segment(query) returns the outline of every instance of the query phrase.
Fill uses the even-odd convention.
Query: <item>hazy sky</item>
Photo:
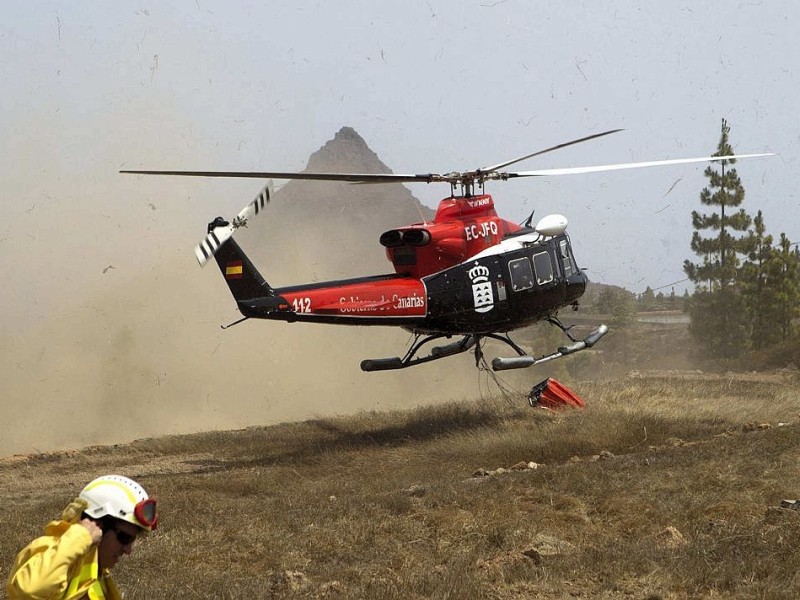
[[[738,153],[775,152],[780,156],[739,162],[748,212],[764,211],[769,232],[800,240],[796,157],[800,141],[796,110],[800,69],[796,48],[800,3],[788,0],[687,2],[479,0],[215,2],[200,0],[167,3],[7,0],[0,5],[0,207],[2,394],[6,411],[0,452],[124,439],[131,436],[255,423],[345,408],[344,398],[353,398],[353,409],[447,397],[450,382],[475,393],[471,358],[415,368],[414,374],[362,374],[357,360],[401,352],[401,334],[290,327],[264,322],[221,332],[217,325],[237,318],[232,301],[213,269],[198,270],[192,251],[212,216],[235,214],[262,186],[255,181],[123,177],[119,168],[297,170],[344,125],[354,127],[394,173],[443,172],[487,166],[589,134],[620,127],[626,131],[516,165],[519,170],[704,156],[716,151],[722,117],[731,123],[731,142]],[[521,222],[530,212],[566,214],[579,264],[597,281],[621,285],[638,292],[683,281],[682,261],[690,257],[690,212],[699,207],[704,165],[494,182],[489,187],[501,215]],[[450,191],[447,186],[418,184],[410,190],[431,208]],[[126,429],[108,429],[104,417],[126,416]],[[320,347],[338,349],[315,360]],[[418,393],[406,394],[410,376]],[[386,390],[394,385],[399,391],[392,401]]]
[[[780,157],[738,163],[747,194],[746,210],[764,209],[768,230],[800,240],[795,157],[800,141],[795,110],[800,63],[795,51],[800,5],[789,0],[678,2],[606,1],[415,1],[377,4],[369,1],[213,2],[198,0],[172,3],[11,1],[3,3],[0,42],[3,68],[0,101],[0,164],[4,185],[1,229],[4,280],[13,272],[24,219],[60,194],[102,192],[110,203],[124,203],[132,182],[115,173],[120,168],[297,169],[343,125],[352,125],[394,172],[441,172],[486,166],[594,132],[623,126],[624,132],[514,166],[519,170],[708,155],[716,149],[721,117],[728,119],[736,152],[777,152]],[[578,258],[594,280],[623,285],[635,292],[684,279],[681,264],[690,254],[690,211],[699,207],[698,196],[706,181],[700,165],[496,183],[488,187],[502,215],[521,221],[533,207],[539,216],[556,211],[567,215]],[[411,190],[431,207],[448,192],[447,187],[417,184]],[[160,179],[160,188],[138,181],[168,203],[169,184]],[[199,179],[181,188],[199,194],[211,184]],[[225,182],[232,196],[258,185]],[[237,211],[241,200],[226,200],[219,211]],[[112,235],[136,236],[138,232],[115,227]],[[194,239],[176,240],[190,253]]]

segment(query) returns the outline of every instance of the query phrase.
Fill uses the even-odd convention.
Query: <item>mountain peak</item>
[[[355,129],[349,126],[344,126],[334,135],[334,140],[338,139],[352,141],[360,143],[366,146],[366,143],[363,139],[355,130]]]
[[[314,172],[344,172],[367,173],[391,173],[391,171],[369,147],[362,137],[352,127],[344,126],[335,134],[334,138],[325,143],[321,148],[310,156],[306,170]]]
[[[266,237],[254,228],[236,233],[242,241],[254,244],[268,240],[262,248],[280,249],[282,258],[275,279],[287,285],[296,283],[299,272],[325,273],[326,280],[362,276],[366,273],[385,272],[387,267],[385,251],[377,242],[381,233],[389,229],[432,219],[435,213],[416,199],[409,189],[399,183],[379,185],[357,185],[340,181],[291,180],[278,190],[270,206],[270,221],[277,225],[270,228]],[[392,172],[368,146],[362,137],[351,127],[343,127],[309,158],[305,171],[329,173],[373,173],[384,174]],[[274,255],[261,254],[264,260],[274,262]]]

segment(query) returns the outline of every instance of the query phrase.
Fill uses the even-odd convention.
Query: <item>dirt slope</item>
[[[0,576],[5,577],[15,552],[88,480],[101,472],[118,472],[140,479],[160,500],[162,526],[119,565],[117,578],[130,598],[299,598],[632,598],[673,600],[687,598],[797,598],[799,511],[781,507],[781,501],[800,496],[800,386],[793,376],[773,374],[769,379],[649,373],[630,378],[572,384],[588,404],[587,410],[552,413],[497,399],[388,413],[375,413],[242,430],[140,440],[130,445],[90,448],[76,452],[13,457],[0,460],[0,497],[7,508],[0,516],[5,535],[0,545]]]

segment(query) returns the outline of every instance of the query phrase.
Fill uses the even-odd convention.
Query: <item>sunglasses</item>
[[[132,544],[137,538],[137,536],[121,530],[115,528],[111,530],[115,533],[117,541],[122,545],[125,546]]]

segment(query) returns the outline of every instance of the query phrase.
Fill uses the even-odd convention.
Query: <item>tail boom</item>
[[[422,324],[427,316],[428,302],[426,285],[420,279],[392,274],[356,278],[273,289],[256,268],[232,236],[221,245],[215,255],[215,260],[241,312],[245,317],[289,321],[299,321],[353,325],[402,325],[411,327]]]

